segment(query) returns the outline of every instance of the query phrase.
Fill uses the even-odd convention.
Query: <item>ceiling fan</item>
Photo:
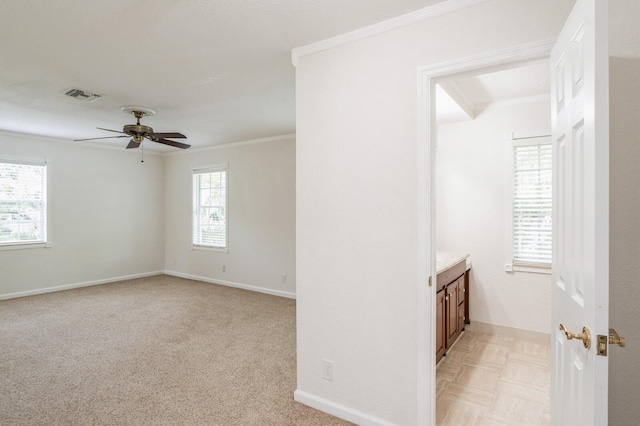
[[[83,139],[78,139],[74,141],[82,141],[102,139],[132,137],[125,149],[138,148],[144,139],[163,144],[172,146],[183,149],[189,148],[190,145],[167,139],[168,138],[177,138],[182,139],[187,137],[179,132],[162,133],[154,132],[153,128],[140,124],[140,119],[145,116],[150,116],[155,114],[154,110],[137,106],[127,106],[120,108],[123,112],[133,114],[137,120],[136,124],[125,125],[122,131],[118,131],[114,130],[97,127],[98,129],[123,134],[119,136],[103,137]]]

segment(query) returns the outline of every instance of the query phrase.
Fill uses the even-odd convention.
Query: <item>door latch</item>
[[[598,346],[597,349],[597,355],[604,356],[608,356],[608,344],[616,344],[621,347],[626,347],[626,338],[619,336],[617,332],[613,328],[609,328],[609,336],[601,335],[597,335]]]

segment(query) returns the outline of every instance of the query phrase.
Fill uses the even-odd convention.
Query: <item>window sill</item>
[[[549,275],[552,273],[551,266],[547,267],[536,267],[516,265],[510,264],[505,264],[505,271],[510,273],[517,272],[523,272],[532,273],[545,274]]]
[[[203,246],[201,245],[192,245],[192,250],[196,250],[209,251],[217,252],[228,253],[228,248],[224,247]]]
[[[44,248],[48,248],[52,247],[51,242],[26,242],[24,243],[4,243],[0,244],[0,251],[5,250],[18,250],[25,249]]]

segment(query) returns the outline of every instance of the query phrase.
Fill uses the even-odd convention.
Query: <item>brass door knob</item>
[[[568,330],[565,325],[561,323],[558,328],[565,333],[567,340],[575,339],[582,340],[584,346],[587,350],[591,347],[591,337],[589,329],[583,326],[582,333],[573,333]]]
[[[621,347],[625,347],[626,345],[626,339],[623,337],[619,336],[617,332],[612,328],[610,328],[609,331],[608,343],[611,344],[616,344],[620,346]]]
[[[598,346],[597,349],[597,355],[604,356],[608,356],[608,345],[612,345],[615,344],[621,347],[626,347],[626,338],[619,336],[617,332],[613,328],[609,328],[609,336],[603,335],[597,335]]]

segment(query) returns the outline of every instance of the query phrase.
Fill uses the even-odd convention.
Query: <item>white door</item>
[[[552,320],[551,420],[554,425],[571,426],[607,425],[608,357],[597,355],[597,334],[608,336],[608,220],[609,191],[608,118],[608,69],[607,0],[577,0],[573,10],[562,30],[551,55],[552,129],[554,153],[554,178]],[[590,348],[585,347],[584,341],[567,333],[582,334],[584,326],[590,332]],[[560,329],[560,324],[564,324],[567,332]]]

